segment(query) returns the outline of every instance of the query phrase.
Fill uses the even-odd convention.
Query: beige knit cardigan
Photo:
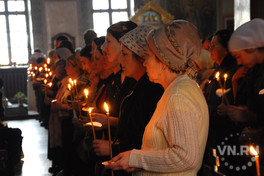
[[[195,176],[201,166],[202,161],[208,134],[209,120],[208,107],[202,92],[195,81],[191,80],[186,74],[178,77],[168,86],[159,102],[158,102],[157,107],[150,121],[146,127],[143,138],[142,149],[140,150],[132,150],[130,157],[129,164],[130,167],[142,168],[142,170],[138,172],[134,172],[133,175],[149,176],[162,175],[185,176]]]

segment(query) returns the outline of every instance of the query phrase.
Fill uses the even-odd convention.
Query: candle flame
[[[69,78],[69,81],[72,86],[73,86],[73,83],[72,78]]]
[[[256,156],[257,154],[258,156],[258,154],[254,147],[252,146],[250,146],[250,153]]]
[[[45,79],[44,82],[45,86],[47,83],[47,79]]]
[[[52,72],[49,72],[49,75],[52,76]]]
[[[87,110],[89,110],[89,114],[91,114],[93,109],[95,108],[91,107]]]
[[[68,89],[71,90],[71,84],[68,84]]]
[[[27,74],[29,75],[31,73],[28,69]]]
[[[229,74],[224,74],[225,81],[227,79],[228,75]]]
[[[106,102],[104,102],[104,107],[107,113],[109,113],[109,108]]]
[[[75,80],[73,81],[75,86],[77,85],[77,81]]]
[[[47,64],[50,64],[50,58],[47,58]]]
[[[216,79],[218,79],[220,75],[220,73],[218,71],[215,76]]]
[[[52,87],[52,82],[49,82],[48,85],[50,87]]]
[[[38,67],[36,66],[33,68],[36,70],[38,70]]]
[[[89,89],[84,89],[84,93],[86,98],[88,98],[89,91],[87,90]]]
[[[50,72],[50,68],[47,68],[47,71]]]
[[[48,72],[47,74],[46,72],[45,77],[48,78],[49,76]]]
[[[40,73],[43,69],[43,67],[40,67],[39,70]]]
[[[29,66],[31,69],[32,65],[32,64],[30,64]]]
[[[33,73],[32,76],[35,77],[35,73]]]
[[[47,67],[45,67],[45,71],[47,72]]]
[[[47,64],[44,64],[44,68],[47,68]]]

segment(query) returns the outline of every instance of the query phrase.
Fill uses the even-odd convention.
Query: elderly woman
[[[115,170],[122,169],[129,171],[139,170],[134,175],[196,175],[201,165],[207,137],[209,120],[208,113],[208,108],[202,92],[195,82],[188,77],[185,72],[193,61],[199,57],[201,50],[201,45],[197,29],[189,22],[182,20],[176,20],[168,23],[149,33],[147,40],[149,48],[148,54],[144,63],[149,77],[151,81],[161,84],[165,91],[157,105],[157,107],[150,121],[145,129],[141,150],[136,149],[122,153],[111,160],[108,167]]]

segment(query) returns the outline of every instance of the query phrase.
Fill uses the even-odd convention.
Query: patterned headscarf
[[[120,21],[120,22],[113,24],[107,29],[107,32],[111,34],[112,36],[116,38],[116,39],[118,42],[120,38],[125,34],[138,26],[135,23],[131,21]]]
[[[148,54],[146,52],[147,46],[146,38],[149,32],[155,28],[149,25],[141,25],[131,31],[125,34],[119,41],[123,44],[129,49],[142,58]]]
[[[156,56],[160,61],[166,65],[172,70],[178,72],[185,72],[189,68],[193,68],[192,61],[197,59],[200,55],[202,46],[200,38],[197,29],[194,25],[187,21],[183,20],[174,20],[167,23],[152,31],[148,34],[147,41],[148,45],[150,49]]]

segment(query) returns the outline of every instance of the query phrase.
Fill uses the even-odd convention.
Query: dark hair
[[[92,41],[97,37],[97,34],[93,31],[95,30],[89,29],[87,29],[84,33],[84,40],[86,45],[91,45]]]
[[[41,53],[43,52],[39,49],[38,48],[34,49],[34,54],[36,52],[37,53]]]
[[[85,57],[89,59],[90,61],[91,59],[91,54],[90,54],[92,47],[90,46],[85,46],[85,47],[81,49],[80,54],[81,57]]]
[[[62,35],[60,37],[59,35],[56,39],[56,41],[68,41],[68,38]]]
[[[104,44],[105,40],[105,36],[104,36],[94,39],[95,45],[96,43],[97,48],[101,54],[103,54],[101,46]]]
[[[73,46],[71,42],[67,40],[63,40],[63,42],[62,40],[58,48],[60,48],[64,47],[68,49],[73,53],[74,53],[74,51]]]
[[[133,23],[135,22],[129,21],[120,21],[120,22],[113,24],[107,29],[108,34],[109,32],[119,43],[119,39],[128,32],[137,27],[137,24]]]
[[[228,47],[228,42],[233,32],[229,30],[225,29],[221,29],[223,30],[219,30],[213,35],[215,36],[219,37],[218,38],[219,43],[229,52]]]
[[[41,57],[39,57],[36,59],[36,63],[39,64],[44,63],[45,62],[45,58]]]

